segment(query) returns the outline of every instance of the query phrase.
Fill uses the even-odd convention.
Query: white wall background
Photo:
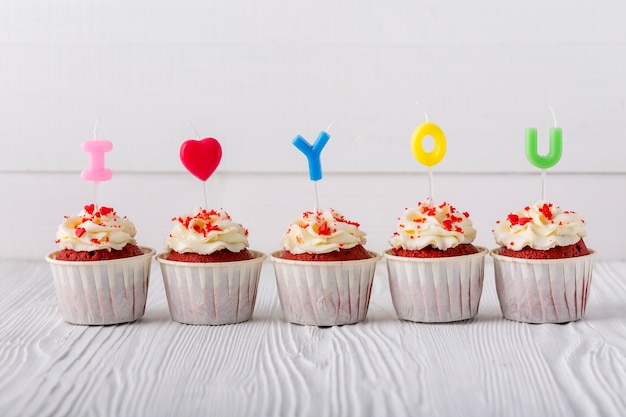
[[[250,229],[252,246],[267,252],[277,248],[277,242],[290,220],[313,205],[305,158],[290,143],[298,133],[312,140],[333,121],[331,140],[321,155],[325,178],[320,184],[321,202],[362,223],[374,250],[383,250],[402,209],[428,196],[425,169],[413,159],[409,146],[410,132],[424,120],[423,111],[447,133],[448,149],[445,159],[435,169],[436,199],[444,199],[471,213],[479,232],[478,243],[493,247],[490,231],[496,219],[541,197],[539,174],[524,158],[524,128],[533,126],[540,130],[540,153],[547,151],[548,128],[553,125],[551,106],[564,133],[563,159],[549,171],[548,198],[566,208],[586,214],[590,244],[602,259],[626,259],[622,240],[624,226],[615,221],[626,209],[625,189],[626,119],[626,3],[618,0],[595,3],[580,0],[508,2],[476,1],[329,1],[306,2],[237,0],[228,2],[144,0],[82,1],[4,0],[0,5],[0,175],[2,256],[39,259],[54,248],[54,231],[63,214],[73,214],[93,199],[92,185],[80,180],[79,173],[89,162],[79,143],[92,137],[96,117],[99,137],[114,142],[114,151],[106,155],[106,165],[115,172],[112,180],[100,186],[100,203],[113,206],[137,224],[141,243],[161,249],[170,219],[202,203],[202,185],[181,166],[177,152],[182,141],[195,137],[190,120],[202,135],[219,138],[225,152],[221,166],[209,183],[211,205],[222,206]]]

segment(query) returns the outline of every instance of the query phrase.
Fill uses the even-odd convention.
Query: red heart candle
[[[222,151],[220,143],[215,138],[207,138],[200,140],[188,140],[183,143],[180,148],[180,158],[182,163],[189,172],[200,180],[205,181],[213,174],[221,161]]]

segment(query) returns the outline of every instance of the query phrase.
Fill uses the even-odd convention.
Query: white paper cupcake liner
[[[147,296],[151,263],[155,250],[147,247],[141,247],[143,255],[114,260],[98,261],[64,261],[56,260],[58,251],[49,254],[45,259],[50,263],[60,311],[64,320],[70,323],[84,325],[106,325],[123,323],[135,321],[144,315]]]
[[[514,258],[499,255],[499,249],[495,249],[490,252],[494,259],[495,277],[496,288],[503,316],[508,319],[521,322],[534,323],[562,323],[579,320],[584,315],[589,291],[592,279],[593,259],[594,251],[590,250],[591,254],[574,258],[543,260]]]
[[[477,314],[482,293],[484,277],[484,260],[489,250],[478,246],[479,252],[475,254],[451,257],[435,258],[414,258],[395,256],[390,249],[384,252],[388,270],[390,290],[393,304],[398,318],[404,320],[429,323],[451,322],[469,319]]]
[[[291,323],[306,325],[329,326],[357,323],[365,319],[368,309],[372,285],[376,264],[381,258],[377,253],[369,252],[370,258],[362,260],[321,262],[288,260],[280,258],[282,251],[278,251],[271,254],[274,267],[281,308],[284,318]]]
[[[254,310],[259,279],[263,263],[266,258],[266,254],[251,250],[254,259],[242,261],[201,263],[170,261],[166,260],[167,253],[159,254],[156,259],[160,263],[168,305],[172,319],[181,323],[200,325],[215,325],[232,324],[246,321],[251,318]]]

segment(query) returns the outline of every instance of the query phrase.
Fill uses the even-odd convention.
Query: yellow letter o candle
[[[446,141],[445,136],[440,127],[430,122],[426,122],[415,129],[411,137],[411,149],[417,161],[426,166],[432,167],[442,160],[446,152]],[[423,138],[430,135],[434,140],[434,147],[432,151],[426,152],[423,147]]]

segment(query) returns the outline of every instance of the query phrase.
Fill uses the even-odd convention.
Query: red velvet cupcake
[[[97,208],[93,203],[87,206],[76,216],[66,216],[58,228],[56,242],[62,249],[49,255],[46,259],[51,265],[61,314],[66,321],[77,324],[92,325],[114,324],[134,321],[143,316],[146,302],[151,262],[154,250],[137,246],[135,239],[136,230],[133,224],[125,217],[118,216],[114,209],[107,207]]]
[[[333,209],[324,211],[304,212],[301,217],[293,221],[281,240],[282,250],[272,254],[282,312],[287,321],[298,324],[328,326],[356,323],[365,319],[368,308],[376,262],[380,259],[379,255],[365,249],[365,234],[358,223],[349,220]]]
[[[167,251],[157,256],[162,271],[169,309],[173,320],[188,324],[205,324],[214,325],[238,323],[252,318],[262,263],[266,256],[260,252],[248,250],[248,231],[240,224],[233,222],[230,216],[224,210],[212,210],[198,209],[191,215],[172,218],[174,225],[166,240]]]
[[[509,214],[505,219],[498,221],[493,232],[496,242],[500,247],[490,252],[494,258],[496,286],[501,307],[504,317],[517,321],[535,323],[560,323],[578,320],[584,315],[592,274],[592,257],[593,251],[588,249],[583,239],[586,235],[584,219],[581,215],[571,211],[566,211],[551,203],[541,202]]]
[[[428,200],[414,207],[407,208],[398,220],[397,228],[390,240],[391,248],[384,253],[387,263],[392,299],[398,318],[418,322],[447,322],[464,320],[474,317],[477,313],[482,292],[484,273],[484,258],[488,252],[486,248],[476,247],[472,243],[477,235],[467,212],[460,212],[446,202],[435,206]]]

